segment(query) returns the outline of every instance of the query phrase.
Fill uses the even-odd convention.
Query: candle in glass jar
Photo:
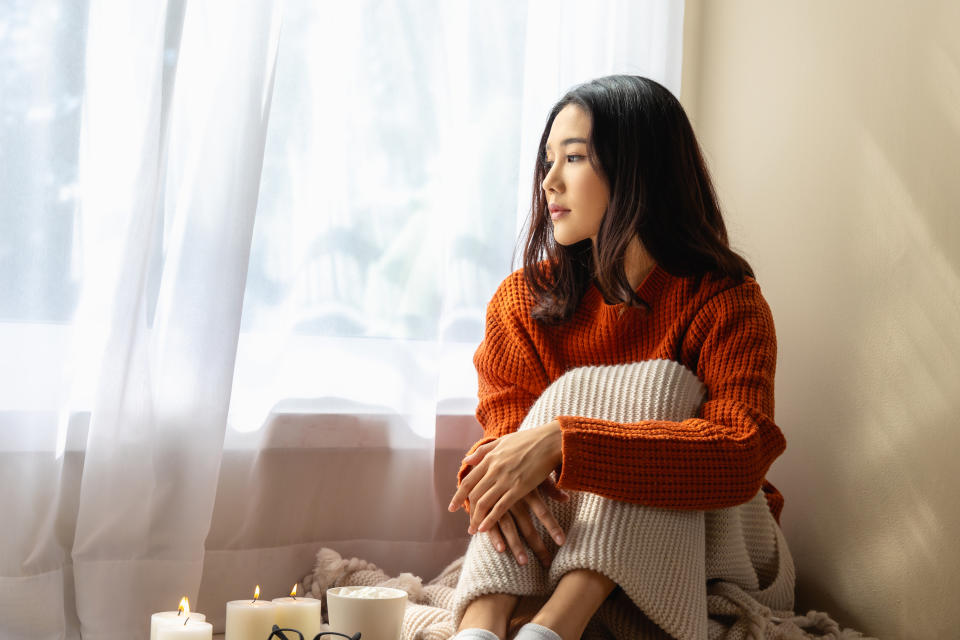
[[[276,606],[271,602],[259,601],[260,588],[257,584],[253,600],[239,600],[227,602],[225,633],[225,640],[264,640],[272,633],[272,627],[276,621]]]
[[[297,585],[294,586],[289,597],[276,598],[272,600],[276,607],[276,623],[281,628],[299,630],[305,639],[314,637],[321,632],[322,621],[321,606],[321,600],[307,597],[296,597]]]

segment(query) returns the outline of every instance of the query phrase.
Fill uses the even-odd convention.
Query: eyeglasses
[[[268,636],[267,640],[272,640],[276,638],[279,640],[291,640],[284,632],[294,633],[299,636],[299,640],[304,640],[304,636],[299,630],[287,628],[281,629],[276,623],[272,628],[272,633]],[[318,633],[312,640],[320,640],[321,636],[330,635],[340,636],[349,640],[360,640],[361,636],[360,631],[352,636],[337,632],[330,631]]]

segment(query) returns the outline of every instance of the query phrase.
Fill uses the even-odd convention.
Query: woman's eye
[[[569,154],[564,157],[566,163],[575,163],[580,162],[586,159],[586,155],[576,154]],[[547,172],[550,171],[554,163],[553,161],[543,160],[542,165]]]

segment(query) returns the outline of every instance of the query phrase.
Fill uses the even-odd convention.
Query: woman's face
[[[571,245],[588,238],[595,241],[610,198],[609,186],[606,179],[600,175],[588,159],[588,142],[590,138],[592,125],[590,116],[581,107],[571,104],[564,107],[557,115],[552,124],[545,148],[548,171],[541,184],[553,223],[555,241],[561,245]]]

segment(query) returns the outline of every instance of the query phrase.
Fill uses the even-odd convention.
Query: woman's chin
[[[555,241],[558,245],[565,246],[570,246],[584,239],[585,238],[572,237],[568,234],[564,234],[561,230],[560,232],[555,226],[553,234]]]

